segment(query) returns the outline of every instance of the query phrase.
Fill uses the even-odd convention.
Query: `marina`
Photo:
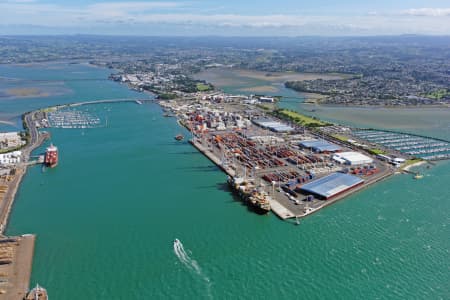
[[[87,111],[83,111],[78,109],[74,109],[70,110],[64,109],[66,110],[56,110],[58,111],[48,113],[48,117],[49,125],[54,128],[63,128],[65,129],[74,128],[82,129],[87,128],[96,128],[104,126],[105,122],[104,122],[97,116]]]
[[[366,141],[370,143],[374,146],[393,150],[397,151],[412,158],[420,158],[426,160],[442,160],[450,158],[450,142],[443,140],[403,133],[394,133],[386,131],[372,130],[353,130],[352,133],[353,137],[360,139],[364,142]]]

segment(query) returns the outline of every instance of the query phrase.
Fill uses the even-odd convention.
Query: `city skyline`
[[[96,34],[119,35],[162,35],[199,36],[203,35],[244,36],[292,36],[321,35],[325,36],[422,34],[427,35],[450,35],[450,5],[443,0],[421,1],[398,1],[394,3],[384,0],[373,3],[362,3],[352,0],[340,1],[319,0],[314,2],[289,0],[275,1],[261,0],[257,4],[233,0],[224,3],[216,0],[206,1],[173,0],[169,1],[77,1],[76,5],[68,1],[12,0],[0,1],[0,9],[3,13],[0,19],[0,35],[29,34]]]

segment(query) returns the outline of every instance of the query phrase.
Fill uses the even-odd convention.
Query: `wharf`
[[[208,148],[203,146],[200,142],[196,141],[192,138],[189,142],[202,153],[214,163],[219,167],[228,175],[234,177],[236,173],[235,172],[235,171],[228,167],[226,167],[222,164],[220,159],[214,155],[211,151],[208,150]]]
[[[296,217],[296,215],[289,210],[277,201],[272,198],[270,201],[271,209],[278,217],[284,220],[287,219]]]
[[[284,194],[287,194],[280,190],[276,192],[268,190],[271,188],[266,186],[266,191],[271,196],[270,200],[271,209],[273,213],[283,220],[294,218],[302,218],[314,213],[325,207],[334,203],[350,195],[386,178],[394,173],[394,169],[388,165],[379,164],[380,171],[369,178],[365,178],[365,183],[360,186],[351,189],[333,198],[326,200],[317,200],[312,203],[300,201],[300,204],[294,204],[290,198]],[[231,169],[228,164],[224,164],[217,153],[217,150],[210,144],[204,142],[204,140],[194,138],[194,139],[189,142],[230,176],[234,177],[237,173],[237,169]],[[259,177],[266,172],[271,172],[282,171],[284,167],[277,167],[266,170],[268,171],[259,171]]]
[[[4,230],[6,227],[9,217],[14,200],[15,196],[23,176],[26,170],[25,168],[17,168],[14,175],[3,176],[0,180],[0,234],[3,234]]]
[[[203,146],[199,141],[193,139],[189,142],[203,154],[219,167],[228,175],[234,177],[236,173],[233,169],[225,167],[221,162],[221,161],[212,151],[208,150],[208,148]],[[270,202],[271,210],[280,218],[284,220],[287,219],[297,217],[292,211],[288,209],[275,199],[271,197]]]
[[[10,237],[0,239],[0,300],[23,300],[29,289],[35,242],[35,235],[23,235],[18,237]]]

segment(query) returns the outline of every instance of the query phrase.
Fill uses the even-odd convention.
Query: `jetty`
[[[26,235],[11,237],[4,237],[0,239],[0,300],[23,300],[29,289],[35,242],[35,235],[26,234]]]
[[[203,146],[200,140],[196,139],[190,139],[190,143],[209,159],[220,168],[229,176],[233,177],[236,176],[236,171],[229,166],[223,163],[223,161],[216,156],[213,151],[208,150],[208,147]],[[270,201],[271,210],[280,218],[283,219],[294,218],[296,215],[285,207],[275,199],[271,198]]]

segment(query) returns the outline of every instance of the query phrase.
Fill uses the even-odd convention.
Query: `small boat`
[[[419,173],[416,173],[413,178],[416,179],[422,179],[423,177],[423,175]]]
[[[180,141],[184,139],[184,136],[180,134],[179,134],[175,136],[175,140]]]
[[[37,284],[36,287],[29,292],[24,299],[27,300],[48,300],[48,295],[46,289],[45,289]]]

